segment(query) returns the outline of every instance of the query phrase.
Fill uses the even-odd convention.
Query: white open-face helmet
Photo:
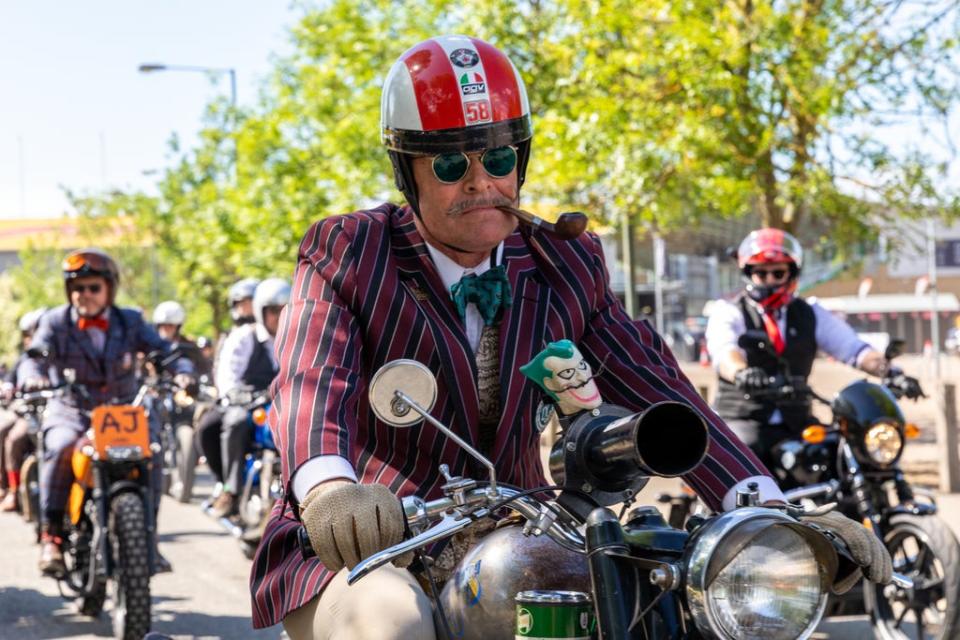
[[[381,133],[393,165],[396,184],[413,208],[418,212],[417,191],[410,160],[414,156],[436,156],[440,154],[471,153],[506,147],[513,148],[519,186],[524,182],[532,135],[530,108],[523,80],[509,58],[497,48],[479,39],[460,35],[445,35],[425,40],[406,51],[391,68],[384,83],[381,101]]]
[[[30,311],[22,315],[18,322],[20,333],[30,334],[34,333],[39,323],[40,319],[47,309],[46,307],[42,307]]]
[[[153,312],[152,320],[155,325],[167,324],[180,326],[184,324],[186,316],[185,309],[177,301],[164,301],[157,305]]]
[[[255,319],[258,324],[263,325],[263,311],[265,307],[275,306],[279,307],[285,305],[289,302],[291,290],[290,284],[286,280],[279,278],[267,278],[257,285],[253,298],[253,304]]]

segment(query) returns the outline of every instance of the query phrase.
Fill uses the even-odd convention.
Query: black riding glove
[[[897,397],[905,397],[912,400],[916,400],[925,396],[919,382],[916,378],[907,375],[900,369],[895,367],[890,369],[886,376],[885,383],[887,387],[891,389]]]
[[[753,391],[766,388],[769,384],[769,380],[770,376],[760,367],[748,367],[738,371],[735,375],[734,381],[737,388],[743,391]]]

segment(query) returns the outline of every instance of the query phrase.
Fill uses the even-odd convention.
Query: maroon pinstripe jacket
[[[445,462],[453,472],[483,478],[483,473],[458,447],[428,425],[396,430],[376,421],[366,398],[367,384],[378,367],[396,358],[413,358],[427,365],[437,376],[439,389],[433,415],[476,445],[478,434],[478,405],[475,360],[457,313],[417,230],[411,209],[384,204],[374,209],[325,219],[312,226],[301,243],[291,302],[284,314],[276,343],[280,372],[273,386],[272,428],[281,454],[285,484],[298,467],[312,457],[331,453],[351,460],[361,482],[385,484],[399,496],[415,494],[430,500],[439,496],[443,479],[437,468]],[[607,370],[597,381],[605,400],[637,410],[665,399],[684,400],[699,408],[711,426],[712,443],[706,460],[686,479],[712,507],[718,508],[727,489],[746,477],[767,473],[757,459],[732,434],[695,391],[660,338],[646,321],[632,321],[609,289],[600,243],[591,233],[569,243],[522,227],[506,239],[503,259],[513,291],[513,304],[500,324],[501,419],[494,447],[494,460],[500,481],[528,488],[544,484],[534,413],[541,393],[518,369],[551,341],[570,338],[597,371],[603,361]],[[272,626],[317,595],[332,576],[317,560],[303,561],[298,552],[293,511],[276,507],[252,566],[253,626]]]

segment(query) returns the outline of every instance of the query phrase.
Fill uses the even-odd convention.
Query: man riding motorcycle
[[[179,351],[193,363],[195,376],[209,375],[212,370],[212,361],[204,356],[198,344],[185,336],[181,333],[182,327],[186,319],[186,312],[182,305],[175,301],[170,300],[159,303],[153,312],[152,321],[160,337],[171,343],[171,348]]]
[[[239,391],[261,392],[267,389],[278,371],[274,355],[274,337],[277,331],[280,311],[289,301],[290,285],[280,278],[268,278],[256,286],[251,303],[255,324],[243,324],[231,332],[223,344],[219,356],[215,380],[219,395],[230,403]],[[201,441],[208,462],[223,485],[223,490],[212,506],[212,512],[217,518],[235,514],[238,506],[237,498],[242,486],[244,459],[251,442],[251,433],[248,411],[244,406],[234,404],[225,408],[222,414],[222,431],[219,442],[211,442],[208,429]]]
[[[764,468],[704,403],[647,321],[631,321],[609,287],[601,245],[593,233],[567,241],[526,227],[518,230],[515,216],[497,207],[517,205],[531,147],[531,113],[522,79],[507,56],[486,42],[463,36],[442,36],[419,43],[402,55],[386,77],[381,108],[382,130],[397,185],[410,206],[385,205],[323,220],[312,226],[301,243],[292,299],[277,337],[278,374],[270,420],[282,462],[287,501],[275,508],[254,561],[251,584],[255,628],[282,622],[291,638],[435,638],[430,601],[410,571],[387,564],[348,588],[344,568],[401,540],[406,523],[397,496],[438,497],[445,480],[436,467],[446,463],[452,475],[480,475],[480,468],[437,431],[419,428],[394,430],[376,419],[366,393],[373,373],[388,361],[406,357],[427,364],[439,380],[433,417],[445,424],[456,424],[462,436],[493,461],[499,482],[526,488],[544,486],[536,413],[538,394],[519,369],[549,342],[566,338],[574,342],[595,370],[604,369],[595,382],[608,400],[636,411],[660,400],[675,399],[697,408],[710,428],[711,446],[703,463],[685,478],[715,510],[734,507],[737,489],[756,482],[762,502],[780,502],[783,496]],[[855,537],[876,554],[859,560],[880,581],[885,550],[853,521],[840,538]],[[302,560],[296,541],[301,519],[319,559]]]
[[[898,370],[889,369],[884,356],[858,337],[851,327],[815,302],[811,303],[794,294],[803,265],[803,250],[795,237],[780,229],[764,228],[750,232],[739,245],[737,257],[745,288],[733,301],[716,301],[706,329],[707,349],[719,375],[716,411],[768,467],[772,462],[770,456],[774,445],[785,439],[797,437],[811,422],[810,400],[779,406],[771,399],[749,395],[768,386],[771,378],[781,373],[776,359],[764,351],[742,349],[737,341],[746,331],[764,331],[770,344],[789,364],[790,375],[806,379],[810,374],[817,351],[822,351],[845,363],[871,374],[892,379],[908,397],[920,396],[919,382]]]
[[[61,547],[65,504],[73,477],[70,456],[77,441],[89,427],[88,411],[101,404],[132,400],[138,390],[137,353],[171,350],[169,343],[159,337],[138,311],[116,306],[115,299],[120,282],[118,267],[111,257],[99,249],[85,249],[72,252],[64,260],[62,266],[67,304],[52,309],[43,315],[33,339],[32,350],[43,354],[26,361],[23,366],[24,388],[30,390],[64,384],[64,369],[74,369],[77,383],[86,387],[89,398],[63,397],[49,400],[43,417],[44,456],[40,482],[41,524],[41,552],[39,566],[44,575],[60,576],[65,570]],[[178,385],[185,387],[193,383],[192,366],[188,359],[181,358],[172,363]],[[159,485],[160,465],[154,465],[155,509],[159,506]],[[151,438],[156,438],[159,426],[151,419]],[[158,564],[164,569],[165,562],[158,554]]]
[[[0,494],[3,498],[0,502],[0,512],[18,511],[19,503],[20,469],[30,449],[29,424],[13,412],[2,410],[0,414]],[[46,308],[38,308],[23,315],[18,322],[21,335],[21,353],[13,367],[9,370],[0,390],[5,402],[10,402],[20,379],[20,367],[27,358],[26,351],[30,348],[33,334]]]
[[[223,346],[233,333],[239,331],[243,326],[256,322],[253,313],[253,296],[260,280],[252,278],[245,278],[234,283],[228,291],[228,303],[233,324],[226,337],[222,337],[214,350],[214,385],[217,370],[230,368],[229,360],[231,356],[222,357]],[[214,405],[205,412],[197,424],[197,443],[217,481],[222,485],[224,480],[222,469],[223,465],[221,439],[224,410],[218,405]],[[219,515],[222,510],[220,505],[214,503],[214,511]]]

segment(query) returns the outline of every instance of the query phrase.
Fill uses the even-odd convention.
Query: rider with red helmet
[[[797,435],[811,422],[809,402],[778,403],[744,393],[765,388],[780,370],[777,359],[766,351],[754,346],[741,346],[738,341],[746,331],[763,332],[768,343],[788,365],[791,376],[809,377],[817,351],[822,351],[845,363],[877,376],[890,374],[884,356],[858,337],[852,328],[818,304],[796,296],[797,284],[803,265],[803,250],[795,236],[780,229],[764,228],[752,232],[740,243],[737,258],[745,289],[732,302],[718,301],[711,312],[706,333],[708,351],[718,370],[719,380],[716,408],[719,414],[765,463],[770,463],[770,451],[777,442]],[[901,383],[908,396],[920,394],[918,383],[900,372]]]

